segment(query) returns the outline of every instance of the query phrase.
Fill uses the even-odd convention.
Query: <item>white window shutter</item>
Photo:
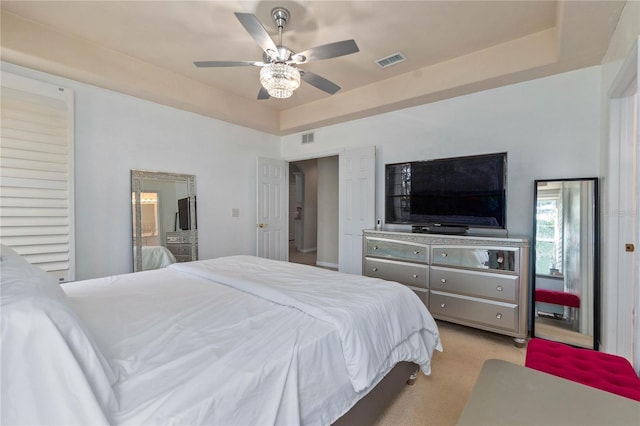
[[[60,281],[75,280],[74,249],[74,205],[73,201],[74,187],[73,171],[74,159],[73,117],[74,111],[73,92],[69,89],[8,73],[2,72],[0,97],[1,101],[0,132],[0,243],[11,247],[30,262],[53,274]]]

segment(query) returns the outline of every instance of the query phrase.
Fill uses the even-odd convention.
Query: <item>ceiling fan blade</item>
[[[335,93],[341,89],[341,87],[319,75],[308,71],[304,71],[300,70],[301,79],[315,87],[327,93],[331,94]]]
[[[267,91],[262,85],[258,94],[257,99],[260,100],[269,99],[270,97],[269,93]]]
[[[262,24],[260,22],[255,15],[248,13],[242,13],[236,12],[235,15],[247,32],[248,32],[261,48],[264,51],[270,56],[274,56],[277,55],[278,51],[277,47]]]
[[[262,66],[267,65],[263,62],[253,61],[197,61],[193,63],[197,67],[228,67],[249,66]]]
[[[332,58],[346,55],[358,52],[359,48],[354,40],[343,40],[345,41],[336,42],[315,47],[299,53],[293,56],[294,61],[298,57],[304,56],[305,59],[296,63],[304,63],[312,61]]]

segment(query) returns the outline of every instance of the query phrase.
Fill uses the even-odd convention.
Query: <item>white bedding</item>
[[[75,312],[92,335],[108,364],[115,404],[91,404],[85,419],[87,423],[105,419],[111,424],[223,424],[227,425],[296,424],[330,424],[347,411],[379,381],[398,360],[419,362],[424,373],[428,373],[431,353],[441,348],[435,323],[417,297],[408,289],[377,280],[335,273],[309,267],[242,256],[174,265],[165,269],[64,284],[63,288]],[[398,311],[386,312],[386,305],[374,302],[406,291],[411,297],[399,296],[403,311],[417,309],[422,324],[416,332],[397,330],[402,324]],[[75,407],[97,399],[85,389],[72,403]],[[6,323],[3,311],[3,356],[7,345],[4,334]],[[230,286],[232,281],[240,281],[241,291]],[[360,319],[375,327],[367,332]],[[37,402],[24,409],[34,411],[39,409]],[[391,347],[389,353],[371,349]],[[373,308],[362,309],[373,298]],[[5,415],[6,405],[2,415],[3,423],[10,423]],[[365,330],[361,336],[351,336],[357,330]],[[345,315],[355,310],[355,318]]]
[[[368,387],[379,374],[408,357],[420,366],[424,374],[430,374],[430,360],[432,352],[427,349],[438,346],[438,331],[435,322],[413,292],[403,285],[356,275],[340,274],[322,269],[246,256],[233,256],[219,259],[173,265],[172,268],[224,284],[282,305],[295,308],[313,317],[330,323],[338,330],[349,375],[355,391],[360,391]]]
[[[164,246],[141,246],[142,262],[142,271],[164,268],[176,262],[175,256]],[[137,250],[134,249],[134,262],[136,262],[137,254]]]

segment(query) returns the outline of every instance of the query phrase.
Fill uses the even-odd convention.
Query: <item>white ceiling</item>
[[[601,61],[625,2],[615,1],[245,1],[1,1],[2,18],[2,59],[92,84],[276,134],[285,134],[534,78],[597,64]],[[283,44],[297,52],[316,46],[346,39],[355,39],[361,51],[352,55],[309,63],[301,66],[338,84],[343,89],[332,96],[304,83],[290,99],[255,100],[260,87],[257,67],[223,68],[195,68],[193,60],[262,60],[261,50],[235,17],[234,12],[254,13],[277,42],[277,31],[269,14],[275,6],[284,6],[292,13],[283,35]],[[403,63],[381,70],[374,60],[399,52],[408,58]]]

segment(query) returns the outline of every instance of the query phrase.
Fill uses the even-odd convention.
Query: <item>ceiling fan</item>
[[[297,66],[308,62],[342,56],[358,52],[359,48],[354,40],[346,40],[318,46],[299,53],[294,52],[282,45],[282,32],[290,16],[289,11],[281,7],[277,7],[270,11],[279,32],[279,44],[275,44],[264,27],[253,13],[234,13],[245,29],[254,39],[264,52],[262,61],[197,61],[193,63],[198,67],[223,67],[252,66],[261,67],[260,76],[261,88],[256,99],[281,98],[288,98],[299,86],[302,80],[327,93],[334,95],[341,87],[313,72],[301,70]]]

